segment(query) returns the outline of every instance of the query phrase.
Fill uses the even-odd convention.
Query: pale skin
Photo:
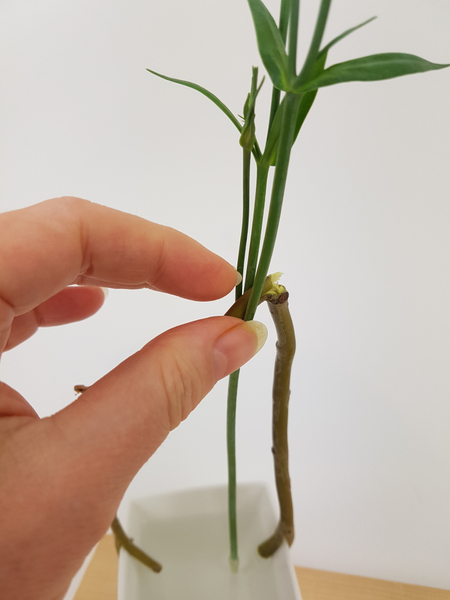
[[[0,383],[0,587],[2,600],[61,600],[88,552],[107,531],[130,481],[174,428],[187,416],[219,380],[246,363],[261,344],[261,326],[248,324],[231,317],[214,317],[176,327],[157,337],[93,385],[65,409],[48,418],[39,418],[29,401],[5,383]],[[102,288],[147,288],[199,301],[213,300],[228,294],[236,284],[236,272],[230,264],[179,232],[118,211],[75,198],[60,198],[0,215],[0,353],[9,350],[28,339],[41,326],[62,325],[92,316],[104,303]]]

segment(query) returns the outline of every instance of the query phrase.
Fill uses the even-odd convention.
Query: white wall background
[[[450,70],[371,84],[346,84],[321,91],[294,152],[279,243],[271,270],[283,270],[299,335],[291,403],[291,464],[297,526],[293,553],[295,564],[450,589],[450,254]],[[236,113],[241,113],[254,63],[260,65],[246,1],[66,0],[2,0],[0,7],[0,119],[1,211],[12,210],[55,196],[76,195],[181,229],[234,263],[240,225],[240,153],[235,129],[220,112],[202,96],[149,75],[146,67],[200,83],[221,97]],[[112,291],[103,310],[90,320],[59,329],[47,329],[3,358],[0,377],[30,399],[41,415],[53,413],[74,399],[73,384],[93,382],[161,331],[182,322],[226,311],[231,298],[202,306],[148,291]],[[436,62],[450,62],[450,3],[445,0],[334,0],[326,40],[375,14],[379,19],[337,46],[331,53],[329,63],[383,51],[407,51]],[[210,396],[170,438],[135,478],[126,497],[225,481],[225,383],[220,383]],[[244,372],[238,418],[239,480],[272,480],[270,444],[270,372],[272,368],[274,332],[268,345]],[[318,0],[304,0],[300,23],[306,39],[316,15]],[[261,138],[270,86],[266,84],[258,110]],[[267,311],[262,307],[258,317],[270,325]]]

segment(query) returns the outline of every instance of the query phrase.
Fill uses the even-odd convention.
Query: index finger
[[[27,208],[0,214],[0,350],[4,331],[8,330],[13,318],[32,309],[67,286],[74,283],[119,288],[149,288],[199,301],[213,300],[226,295],[236,284],[236,271],[230,264],[187,236],[175,230],[148,221],[139,217],[76,198],[60,198],[46,201]]]

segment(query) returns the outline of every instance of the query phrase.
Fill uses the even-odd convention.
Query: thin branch
[[[273,535],[261,544],[258,548],[259,554],[263,557],[270,557],[279,548],[285,539],[290,546],[294,539],[294,521],[289,469],[288,442],[288,409],[290,394],[290,381],[292,364],[295,352],[295,334],[288,304],[289,292],[285,291],[278,295],[272,295],[267,298],[269,309],[275,325],[278,337],[273,386],[273,451],[276,484],[280,510],[279,522]]]
[[[132,539],[127,536],[116,515],[111,525],[111,526],[115,539],[116,548],[118,553],[122,547],[129,554],[156,573],[159,573],[162,569],[162,565],[153,559],[137,546],[134,543]]]

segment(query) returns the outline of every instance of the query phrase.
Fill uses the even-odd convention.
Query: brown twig
[[[159,573],[162,569],[162,565],[153,559],[137,546],[134,543],[132,539],[127,536],[116,515],[111,525],[112,530],[115,537],[115,543],[118,554],[122,548],[140,562],[156,573]]]
[[[259,554],[263,557],[268,557],[274,554],[281,545],[285,538],[290,547],[294,539],[294,530],[293,507],[290,482],[288,452],[288,409],[290,393],[290,380],[292,363],[295,352],[295,334],[288,304],[289,292],[285,291],[278,295],[273,295],[267,298],[269,309],[275,325],[278,337],[273,386],[273,451],[276,484],[280,510],[280,516],[278,524],[274,533],[258,547]]]
[[[273,383],[273,443],[272,450],[274,458],[274,465],[276,485],[280,509],[280,518],[274,534],[261,544],[258,548],[259,554],[264,557],[271,557],[281,545],[285,538],[290,546],[294,539],[294,530],[293,507],[290,482],[288,452],[288,409],[290,393],[290,381],[292,364],[295,351],[295,334],[288,304],[289,295],[285,288],[277,283],[280,273],[267,276],[259,302],[267,301],[275,325],[278,340]],[[245,313],[251,291],[250,289],[238,299],[225,315],[243,318]]]

